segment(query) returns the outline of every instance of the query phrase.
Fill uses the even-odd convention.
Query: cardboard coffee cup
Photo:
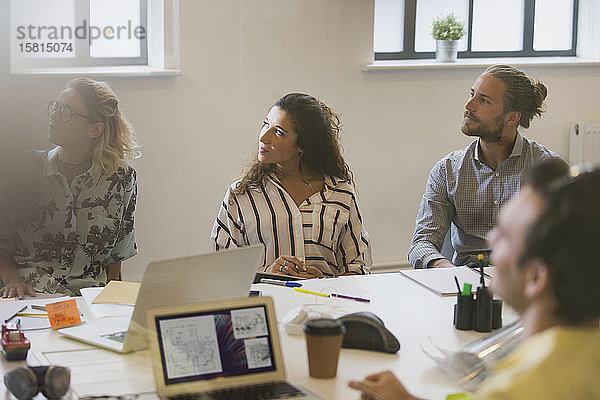
[[[304,326],[304,330],[306,339],[309,368],[309,376],[316,378],[332,378],[336,376],[339,355],[344,335],[346,331],[342,322],[335,319],[324,319],[313,319],[306,322]]]

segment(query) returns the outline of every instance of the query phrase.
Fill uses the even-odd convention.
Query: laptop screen
[[[165,384],[167,385],[211,379],[274,371],[276,367],[273,357],[272,341],[269,334],[270,328],[266,312],[265,305],[163,316],[156,316],[155,322]]]

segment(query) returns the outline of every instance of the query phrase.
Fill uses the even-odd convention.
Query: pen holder
[[[469,330],[473,329],[473,322],[475,303],[474,299],[472,294],[466,295],[459,293],[457,296],[457,302],[454,307],[454,325],[456,329],[463,330]]]
[[[502,304],[503,306],[502,300],[496,299],[497,300],[493,300],[492,313],[492,329],[498,329],[502,327]]]
[[[479,332],[490,332],[492,329],[492,318],[493,304],[492,295],[486,287],[479,287],[477,290],[477,296],[475,304],[474,329]]]

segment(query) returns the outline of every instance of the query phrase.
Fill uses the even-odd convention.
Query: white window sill
[[[101,67],[83,67],[61,68],[27,69],[23,69],[12,73],[30,75],[75,75],[98,76],[132,77],[169,76],[178,76],[182,74],[181,69],[169,69],[158,67],[153,67],[144,65],[138,66],[123,66]]]
[[[405,69],[448,69],[477,68],[486,67],[493,64],[509,64],[515,66],[535,66],[539,65],[548,66],[600,66],[600,60],[589,59],[580,57],[527,57],[525,58],[467,58],[459,59],[455,62],[440,62],[433,59],[417,60],[378,60],[363,66],[362,71],[400,70]]]

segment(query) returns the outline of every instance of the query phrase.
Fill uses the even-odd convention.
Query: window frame
[[[533,50],[535,14],[535,0],[524,0],[523,49],[518,51],[471,51],[474,0],[469,0],[467,28],[467,50],[458,52],[458,58],[495,58],[518,57],[563,57],[576,56],[578,23],[579,0],[573,0],[573,16],[571,49],[565,50]],[[374,52],[374,61],[387,60],[402,60],[435,59],[435,52],[415,52],[415,35],[417,4],[417,0],[405,0],[404,21],[404,31],[403,52]]]
[[[81,66],[105,66],[128,65],[147,65],[148,61],[148,4],[147,0],[138,0],[140,4],[140,21],[139,25],[145,28],[146,33],[143,39],[140,40],[140,55],[137,57],[91,57],[91,47],[89,43],[86,49],[85,64],[77,63]],[[91,21],[90,8],[90,1],[85,1],[85,7],[87,8],[86,13],[88,17],[88,21]]]
[[[145,38],[140,40],[140,55],[136,57],[91,57],[90,36],[85,39],[73,39],[73,47],[75,50],[75,56],[67,58],[50,57],[33,58],[18,62],[18,70],[23,71],[39,69],[44,70],[60,68],[77,68],[96,67],[119,66],[139,66],[148,65],[149,57],[148,44],[148,14],[149,0],[138,0],[140,4],[140,26],[145,27],[146,33]],[[84,20],[89,24],[91,20],[90,9],[90,1],[73,0],[75,5],[75,25]]]

